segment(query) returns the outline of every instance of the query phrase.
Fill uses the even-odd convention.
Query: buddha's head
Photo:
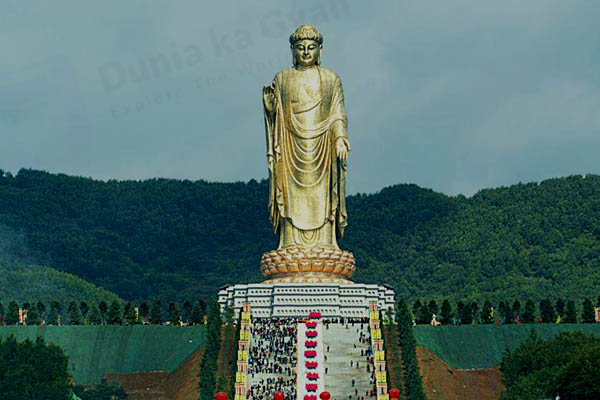
[[[320,52],[322,48],[323,36],[311,25],[300,25],[290,36],[289,40],[293,58],[293,63],[295,66],[310,67],[314,65],[320,65]]]

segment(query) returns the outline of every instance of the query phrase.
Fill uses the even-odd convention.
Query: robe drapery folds
[[[317,66],[311,71],[298,71],[292,68],[279,72],[273,82],[276,99],[276,110],[270,114],[265,108],[265,118],[267,142],[267,153],[270,183],[269,208],[274,231],[282,235],[281,248],[285,229],[287,233],[290,224],[302,234],[308,233],[312,235],[320,230],[334,234],[322,234],[316,245],[329,245],[337,247],[335,236],[341,238],[347,223],[345,200],[346,163],[337,158],[333,124],[341,120],[345,127],[334,131],[346,138],[347,117],[344,107],[342,86],[339,78],[333,71]]]

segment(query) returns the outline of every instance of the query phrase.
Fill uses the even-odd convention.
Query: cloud
[[[76,2],[52,6],[28,7],[10,1],[2,15],[1,47],[11,55],[0,62],[0,168],[13,171],[26,167],[100,178],[137,179],[157,176],[228,181],[266,178],[265,151],[260,90],[278,71],[291,65],[287,37],[299,23],[314,23],[325,36],[323,63],[342,77],[349,119],[349,135],[352,145],[349,181],[350,192],[372,192],[391,184],[410,182],[450,194],[471,194],[482,188],[584,172],[600,173],[595,154],[600,136],[598,119],[600,40],[594,16],[600,11],[600,3],[581,1],[510,1],[499,3],[463,1],[354,3],[349,0],[294,2],[259,1],[210,3],[182,2],[163,9],[139,2],[118,3],[104,2],[84,6]]]

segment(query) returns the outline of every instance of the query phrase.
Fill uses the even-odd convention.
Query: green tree
[[[115,301],[111,302],[110,307],[107,314],[107,320],[108,324],[115,325],[121,325],[123,321],[122,316],[120,303],[115,300]]]
[[[494,321],[494,315],[492,303],[488,300],[486,300],[481,311],[480,319],[483,325],[484,324],[492,324]]]
[[[40,320],[45,322],[46,318],[46,308],[45,304],[41,301],[39,301],[36,303],[36,307]]]
[[[513,303],[511,308],[513,316],[516,318],[518,316],[519,316],[519,320],[521,320],[521,304],[519,300],[517,299],[515,299]]]
[[[461,301],[459,301],[456,307],[459,320],[461,324],[468,325],[472,323],[473,319],[473,315],[471,309],[470,304],[466,304],[466,305]]]
[[[431,319],[431,317],[434,313],[437,317],[439,312],[439,307],[436,301],[434,300],[430,300],[427,306],[429,318],[430,317]]]
[[[106,182],[27,169],[15,175],[4,173],[0,177],[0,210],[11,210],[2,214],[2,225],[21,231],[27,244],[43,253],[44,262],[114,291],[127,299],[168,298],[178,302],[187,297],[213,296],[215,288],[223,284],[261,279],[255,262],[256,250],[272,248],[275,244],[264,205],[269,195],[269,182],[225,183],[163,179],[128,182],[110,180]],[[551,292],[575,299],[598,296],[593,285],[600,246],[600,236],[592,229],[600,220],[600,210],[595,204],[600,175],[588,175],[546,180],[541,183],[519,184],[508,187],[481,190],[472,196],[449,196],[412,185],[395,185],[369,195],[359,194],[347,197],[348,213],[353,216],[352,233],[344,239],[344,245],[354,250],[357,264],[370,266],[356,271],[357,280],[377,281],[392,285],[413,299],[434,298],[451,286],[449,301],[453,304],[462,299],[488,298],[495,304],[519,293],[537,302]],[[26,293],[25,298],[59,298],[65,305],[80,298]],[[228,247],[228,251],[215,253],[214,248]],[[189,281],[184,290],[179,290],[180,282]],[[100,302],[101,298],[82,297],[89,301]],[[424,265],[435,266],[435,272],[424,269]],[[568,222],[563,210],[569,210]]]
[[[82,301],[80,303],[80,310],[82,315],[83,323],[86,324],[89,318],[89,307],[87,303],[88,302]]]
[[[14,325],[18,323],[19,321],[19,306],[17,302],[15,301],[11,301],[8,306],[8,307],[5,320],[7,325]]]
[[[102,324],[102,319],[99,308],[98,307],[95,303],[92,303],[89,314],[90,315],[89,319],[89,323],[93,325],[98,325]]]
[[[559,371],[556,380],[556,392],[561,400],[600,399],[600,385],[597,384],[600,382],[600,344],[588,344],[575,353],[572,360]]]
[[[38,325],[42,322],[39,315],[38,308],[34,305],[28,309],[26,321],[27,325]]]
[[[194,303],[190,319],[192,324],[197,325],[197,324],[201,324],[203,322],[204,310],[203,308],[200,300],[199,300]]]
[[[404,381],[408,397],[412,400],[425,400],[422,384],[422,379],[419,370],[416,357],[416,341],[414,337],[411,317],[405,301],[401,298],[397,304],[396,315],[396,319],[398,326],[399,340],[402,350],[402,357],[404,365]]]
[[[577,313],[575,305],[575,302],[572,300],[568,300],[567,303],[566,307],[564,323],[577,323]]]
[[[221,342],[221,318],[220,307],[217,302],[213,302],[210,307],[207,320],[208,320],[206,346],[205,352],[202,357],[200,363],[200,377],[199,381],[200,395],[200,400],[211,400],[214,396],[216,388],[216,360],[219,353]]]
[[[556,316],[554,308],[551,301],[547,298],[540,301],[540,315],[542,323],[551,323],[555,322],[556,318]]]
[[[183,305],[183,319],[185,323],[189,323],[190,318],[193,306],[189,299],[185,299]]]
[[[162,303],[160,299],[157,299],[153,301],[152,306],[150,312],[150,319],[151,323],[155,325],[159,325],[162,324],[163,318]]]
[[[452,315],[452,309],[450,303],[448,299],[444,299],[442,303],[440,316],[440,320],[441,324],[445,325],[449,325],[451,323]]]
[[[506,303],[504,301],[500,301],[498,305],[498,310],[499,316],[503,324],[504,323],[508,323],[506,322],[507,318],[507,311],[508,307]]]
[[[426,306],[420,302],[422,301],[417,299],[413,304],[413,316],[415,320],[416,323],[420,325],[430,323],[427,319],[427,312],[428,314],[427,306]]]
[[[178,325],[181,319],[181,313],[180,315],[179,305],[175,302],[171,301],[168,306],[168,310],[169,320],[170,321],[172,325]]]
[[[137,318],[134,306],[131,302],[126,302],[125,307],[124,305],[123,317],[127,325],[133,325],[137,324]]]
[[[560,398],[572,398],[583,399],[596,397],[579,396],[568,397],[577,393],[594,393],[591,388],[580,386],[578,382],[598,382],[593,378],[598,376],[598,357],[593,348],[600,347],[600,339],[580,332],[564,332],[544,340],[539,340],[533,329],[530,337],[513,350],[504,352],[500,367],[505,385],[505,391],[500,398],[504,400],[521,399],[556,398],[562,385],[565,390],[560,394]],[[590,363],[578,358],[584,354],[597,359]],[[592,376],[584,377],[583,374],[589,373],[593,370]],[[581,365],[575,367],[576,362]],[[568,384],[573,381],[573,385]]]
[[[477,302],[476,301],[472,301],[470,305],[470,310],[472,318],[472,323],[478,323],[477,319],[479,314],[479,307]]]
[[[62,309],[62,306],[60,302],[56,300],[52,300],[50,304],[50,309],[48,315],[48,324],[55,325],[60,325]]]
[[[5,311],[4,306],[1,301],[0,304],[0,325],[4,325],[3,324],[5,321]]]
[[[146,323],[149,316],[149,307],[147,302],[143,302],[140,304],[139,313],[140,317],[142,321],[142,323]]]
[[[536,314],[536,307],[535,302],[531,299],[527,299],[520,321],[523,323],[533,323],[535,322]]]
[[[418,315],[417,313],[416,320],[417,324],[430,324],[432,316],[429,312],[429,309],[426,304],[423,304],[418,310]]]
[[[513,311],[512,307],[508,301],[505,305],[505,323],[508,324],[513,324],[515,321],[515,315]]]
[[[71,301],[68,306],[67,312],[69,316],[69,324],[72,325],[80,325],[82,321],[81,313],[78,305],[76,301]]]
[[[225,308],[225,322],[228,324],[232,324],[233,322],[234,315],[234,311],[231,307],[227,306]]]
[[[583,302],[583,305],[581,319],[582,323],[594,323],[595,321],[595,313],[594,308],[590,299],[586,297]]]
[[[228,391],[227,378],[224,374],[220,374],[217,380],[216,385],[216,392],[222,392]]]
[[[69,376],[67,369],[69,360],[60,347],[50,344],[46,344],[42,338],[38,337],[35,342],[27,340],[18,343],[12,335],[3,341],[0,339],[0,385],[2,389],[1,399],[30,399],[67,400],[70,389]]]
[[[196,302],[198,302],[202,315],[206,315],[207,310],[207,306],[205,301],[202,299],[200,299]]]
[[[565,304],[566,306],[564,299],[560,298],[556,300],[555,305],[555,310],[557,315],[560,316],[561,320],[564,319],[565,315]]]
[[[108,306],[106,302],[103,299],[98,305],[98,310],[99,308],[100,315],[102,322],[102,323],[106,323],[107,319]]]

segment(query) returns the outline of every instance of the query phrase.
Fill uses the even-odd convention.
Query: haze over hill
[[[277,245],[268,220],[266,181],[227,183],[157,179],[141,181],[102,181],[32,170],[22,170],[15,176],[3,174],[0,180],[0,221],[23,235],[33,259],[79,276],[129,299],[161,297],[172,299],[213,297],[219,285],[261,280],[258,267],[261,254]],[[355,281],[385,283],[392,285],[400,296],[475,300],[557,296],[579,299],[584,296],[596,297],[600,276],[600,176],[590,175],[568,177],[481,191],[469,198],[463,196],[451,197],[412,185],[404,184],[385,188],[376,194],[348,196],[349,226],[341,246],[354,252],[358,263]]]
[[[48,303],[53,300],[58,300],[65,305],[72,301],[82,301],[99,303],[101,301],[111,302],[115,300],[121,300],[117,295],[94,285],[74,275],[45,266],[35,264],[34,259],[25,242],[25,236],[4,225],[0,224],[0,301],[16,301],[20,304],[27,301],[32,302],[42,301]]]

